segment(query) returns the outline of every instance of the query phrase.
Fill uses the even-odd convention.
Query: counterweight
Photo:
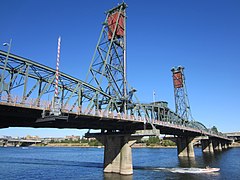
[[[179,65],[176,69],[175,67],[171,69],[172,73],[174,89],[175,107],[175,111],[180,117],[186,121],[188,121],[193,120],[191,112],[189,103],[187,90],[185,82],[184,67],[180,66]]]

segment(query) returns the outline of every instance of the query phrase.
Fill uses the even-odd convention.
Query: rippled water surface
[[[177,158],[177,149],[155,149],[145,148],[133,149],[133,154],[134,176],[122,176],[114,174],[104,174],[102,169],[103,167],[103,148],[64,148],[40,147],[18,148],[6,147],[8,148],[0,148],[0,179],[6,180],[13,179],[115,179],[127,180],[138,179],[187,179],[240,179],[240,148],[232,148],[213,155],[209,154],[203,154],[199,148],[195,148],[195,159],[183,158]],[[220,172],[210,173],[199,173],[199,170],[207,166],[220,168]]]

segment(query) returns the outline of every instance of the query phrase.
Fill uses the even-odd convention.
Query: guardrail
[[[204,131],[200,129],[193,128],[190,124],[181,124],[177,121],[162,121],[157,119],[153,119],[146,117],[137,116],[120,113],[113,112],[106,110],[98,110],[86,108],[80,107],[82,108],[69,109],[73,106],[71,105],[67,105],[66,104],[65,109],[60,110],[65,113],[69,113],[79,115],[85,115],[104,118],[113,119],[123,120],[147,123],[151,123],[155,125],[165,126],[166,127],[178,129],[195,132],[200,134],[215,135],[215,136],[227,138],[228,137],[224,134],[220,132],[215,132],[210,130],[206,130]],[[19,96],[15,95],[10,95],[6,96],[2,96],[0,100],[1,105],[2,104],[14,106],[30,108],[44,110],[48,110],[50,111],[52,103],[49,101],[42,100],[31,98],[26,99],[28,100],[24,100],[24,97]],[[37,101],[38,103],[35,102]]]

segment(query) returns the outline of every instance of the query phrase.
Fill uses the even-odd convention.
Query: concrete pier
[[[208,139],[202,139],[201,142],[202,147],[202,151],[205,153],[214,153],[213,145],[212,140]]]
[[[226,150],[227,148],[228,150],[228,143],[227,142],[223,142],[222,145],[222,149]]]
[[[215,140],[213,140],[213,147],[214,151],[217,151],[218,149],[218,142]]]
[[[218,142],[218,150],[221,151],[222,151],[222,143],[220,142]]]
[[[201,141],[202,151],[205,152],[209,152],[209,140],[205,139],[202,139]]]
[[[218,141],[214,140],[213,143],[213,147],[215,151],[222,151],[222,146],[220,141]]]
[[[177,142],[178,156],[181,157],[195,157],[193,143],[193,139],[195,138],[191,137],[186,137],[182,136],[184,137],[179,137],[177,138]]]
[[[135,143],[138,138],[139,137],[133,137],[129,134],[110,134],[112,135],[105,134],[101,134],[97,135],[91,136],[94,137],[101,142],[104,146],[104,172],[107,173],[116,173],[124,175],[131,175],[133,174],[132,155],[132,151],[131,146]]]
[[[129,175],[129,174],[133,174],[132,157],[132,151],[131,146],[137,141],[135,140],[130,140],[129,137],[123,137],[123,140],[122,145],[123,145],[121,150],[120,165],[120,174]]]
[[[209,151],[210,153],[214,153],[213,143],[212,140],[209,140]]]

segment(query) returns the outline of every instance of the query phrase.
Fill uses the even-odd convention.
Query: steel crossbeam
[[[53,69],[33,61],[12,54],[8,54],[8,61],[5,69],[4,78],[2,82],[2,89],[0,89],[0,93],[1,97],[8,97],[7,101],[11,101],[14,96],[22,97],[22,103],[31,99],[35,99],[35,104],[39,104],[43,101],[52,101],[54,89],[55,81],[55,70]],[[71,111],[76,108],[80,110],[84,107],[83,106],[87,107],[94,102],[94,98],[96,94],[99,96],[104,97],[105,101],[110,103],[112,97],[99,89],[92,86],[80,80],[70,76],[64,73],[60,72],[59,83],[62,109],[67,109],[65,110]],[[6,59],[7,53],[3,51],[0,51],[0,71],[4,71],[4,64]]]

